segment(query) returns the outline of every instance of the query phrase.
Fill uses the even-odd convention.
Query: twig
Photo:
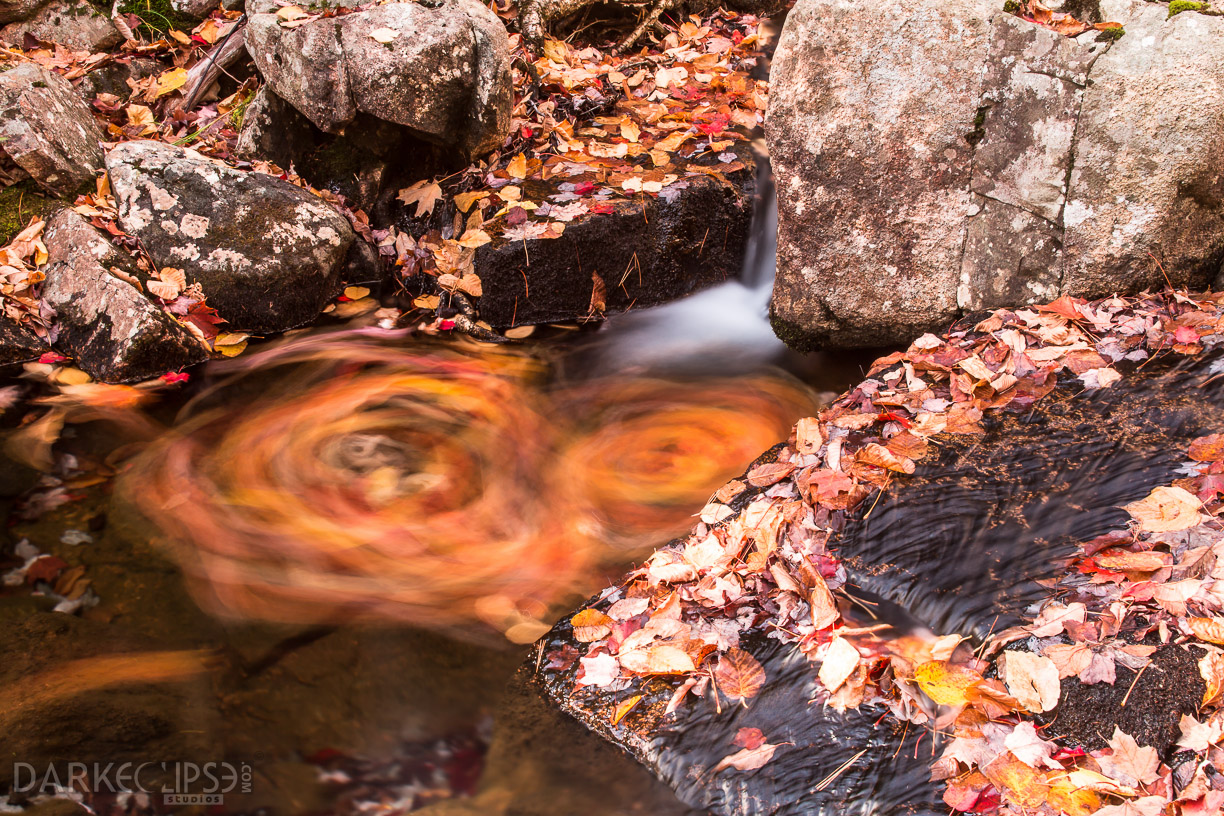
[[[866,753],[867,749],[863,749],[858,753],[838,767],[828,776],[815,786],[814,791],[819,792],[824,790],[839,776],[847,770],[860,758]]]
[[[212,84],[223,70],[239,58],[245,51],[245,28],[248,18],[244,13],[231,29],[213,49],[208,58],[190,69],[185,86],[188,90],[183,99],[182,110],[191,110],[205,90]]]

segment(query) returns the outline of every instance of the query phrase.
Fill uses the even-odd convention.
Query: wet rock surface
[[[1117,39],[1091,31],[1072,39],[1012,16],[987,3],[860,6],[835,0],[803,0],[789,16],[776,59],[767,128],[780,191],[779,273],[772,309],[779,332],[794,346],[854,346],[905,340],[925,330],[940,330],[959,314],[976,309],[1048,301],[1062,294],[1094,297],[1164,284],[1203,286],[1216,276],[1224,256],[1224,224],[1218,187],[1224,172],[1217,152],[1204,147],[1221,138],[1222,19],[1196,14],[1167,15],[1167,6],[1126,0],[1105,3],[1092,17],[1122,23],[1126,33]]]
[[[1127,527],[1128,515],[1117,506],[1138,499],[1180,474],[1187,441],[1217,426],[1224,385],[1208,382],[1216,359],[1209,357],[1172,364],[1159,362],[1107,389],[1084,394],[1076,381],[1066,381],[1039,406],[1012,410],[989,423],[984,435],[967,440],[948,437],[940,455],[863,507],[829,545],[847,566],[849,595],[862,601],[856,625],[889,624],[900,635],[926,629],[985,637],[1019,621],[1027,606],[1049,596],[1049,579],[1063,574],[1075,542]],[[710,697],[664,712],[680,681],[658,676],[626,691],[574,684],[578,663],[560,667],[552,662],[578,642],[567,618],[538,644],[542,659],[530,661],[520,672],[520,682],[546,695],[558,708],[637,759],[689,804],[718,814],[865,813],[947,813],[929,769],[940,749],[916,740],[925,729],[904,729],[879,705],[839,713],[825,704],[814,666],[798,648],[769,639],[766,629],[752,633],[740,645],[760,662],[768,679],[760,694],[743,705]],[[1100,749],[1116,724],[1169,758],[1181,714],[1196,710],[1205,689],[1194,656],[1180,645],[1161,648],[1141,676],[1120,666],[1115,683],[1086,686],[1073,678],[1063,685],[1060,705],[1042,720],[1087,750]],[[733,740],[740,728],[759,728],[778,751],[758,771],[711,770],[738,749]],[[627,714],[618,713],[632,693],[644,696]],[[861,751],[865,753],[834,777],[834,772]],[[597,597],[588,606],[605,608]]]
[[[70,210],[61,210],[49,223],[45,239],[50,257],[42,292],[44,301],[55,310],[58,329],[57,347],[74,358],[77,366],[97,379],[107,382],[132,382],[152,377],[208,359],[208,350],[172,317],[160,309],[132,284],[111,273],[112,268],[133,279],[136,271],[133,259],[113,245],[79,215]]]
[[[99,145],[103,133],[69,81],[30,62],[0,73],[0,159],[6,159],[17,167],[22,175],[32,178],[43,188],[56,195],[67,195],[91,181],[103,165],[102,151]]]
[[[19,326],[16,322],[4,315],[0,315],[0,372],[4,372],[21,363],[35,360],[50,348],[42,340]]]
[[[452,148],[469,158],[498,147],[509,131],[512,98],[507,31],[496,16],[474,0],[449,0],[430,7],[414,2],[394,3],[325,19],[314,20],[291,29],[280,26],[275,2],[252,3],[246,43],[256,65],[274,92],[289,103],[322,130],[333,134],[347,128],[361,112],[410,129],[415,135]],[[370,33],[384,29],[398,33],[386,43],[379,42]]]
[[[592,316],[593,274],[598,274],[606,287],[605,312],[620,312],[664,303],[737,276],[749,234],[755,178],[751,167],[733,176],[733,185],[710,178],[697,179],[672,202],[655,198],[618,205],[612,214],[596,215],[569,226],[561,237],[553,240],[497,241],[477,250],[476,259],[485,293],[480,306],[481,317],[497,327],[578,319]]]
[[[347,220],[327,203],[306,190],[266,174],[234,170],[191,151],[152,141],[122,143],[107,155],[107,165],[119,207],[120,225],[139,238],[158,265],[183,269],[189,282],[199,282],[209,303],[234,329],[270,332],[283,330],[312,321],[338,290],[340,270],[355,236]]]

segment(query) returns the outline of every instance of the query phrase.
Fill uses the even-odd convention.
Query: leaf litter
[[[955,812],[998,814],[1207,814],[1224,807],[1224,786],[1213,773],[1224,756],[1224,585],[1224,522],[1224,446],[1218,433],[1197,438],[1186,449],[1185,476],[1124,507],[1131,520],[1126,531],[1085,542],[1029,623],[993,634],[975,654],[955,634],[923,644],[883,640],[870,628],[855,628],[832,598],[845,583],[847,573],[829,544],[850,513],[905,473],[946,435],[980,435],[987,412],[1031,410],[1068,375],[1106,389],[1122,379],[1117,362],[1144,363],[1155,355],[1200,355],[1224,344],[1224,295],[1170,292],[1090,302],[1064,297],[1044,307],[996,311],[970,328],[959,327],[943,338],[925,334],[906,349],[875,361],[865,381],[818,414],[798,422],[788,443],[718,492],[688,536],[662,548],[592,605],[595,610],[634,601],[643,628],[665,617],[671,645],[687,653],[695,669],[676,679],[668,715],[702,697],[716,705],[720,696],[749,707],[769,679],[746,688],[735,671],[750,631],[794,645],[812,661],[823,704],[842,709],[874,704],[914,725],[943,731],[952,737],[932,766],[932,779],[944,782],[944,801]],[[1179,755],[1168,766],[1155,749],[1117,727],[1100,750],[1084,751],[1037,724],[1057,708],[1068,677],[1088,685],[1117,682],[1117,665],[1142,674],[1157,648],[1153,643],[1191,650],[1207,689],[1198,714],[1180,721]],[[585,644],[589,654],[599,654],[605,692],[641,695],[646,674],[636,662],[622,662],[613,643],[606,640]],[[749,727],[717,770],[750,772],[767,764],[773,754]],[[758,492],[744,498],[745,480]],[[633,727],[632,712],[617,727]]]

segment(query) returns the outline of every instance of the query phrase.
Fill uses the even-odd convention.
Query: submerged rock
[[[429,5],[413,2],[396,2],[286,28],[280,25],[277,2],[263,0],[252,4],[246,42],[255,64],[273,91],[325,132],[338,133],[350,125],[361,112],[407,128],[419,137],[453,148],[468,159],[497,148],[509,132],[512,97],[508,36],[499,18],[475,0],[451,0]],[[345,10],[351,7],[342,1],[336,6]]]
[[[1168,18],[1165,4],[1111,0],[1100,5],[1100,17],[1124,25],[1122,37],[1090,32],[1071,39],[1002,11],[990,1],[854,4],[837,0],[801,0],[787,20],[775,61],[767,129],[779,183],[779,269],[772,310],[777,330],[793,346],[864,346],[907,340],[975,309],[1046,301],[1063,294],[1094,297],[1164,284],[1204,286],[1218,274],[1224,257],[1224,210],[1220,206],[1224,161],[1212,147],[1224,134],[1224,20],[1193,13]]]
[[[140,239],[159,267],[183,268],[188,282],[200,284],[209,304],[235,329],[265,332],[280,331],[311,322],[338,291],[340,271],[356,235],[339,211],[305,189],[266,174],[235,170],[192,151],[149,140],[119,144],[106,158],[112,187],[118,200],[120,226]]]
[[[58,331],[57,347],[74,358],[76,366],[104,382],[131,382],[150,378],[208,359],[208,350],[181,325],[128,282],[111,273],[114,268],[133,278],[136,266],[131,258],[115,247],[77,213],[63,209],[48,223],[45,238],[50,258],[42,291],[43,299],[56,311]]]
[[[100,143],[103,134],[90,111],[79,97],[71,84],[61,76],[32,63],[25,63],[0,74],[0,160],[6,159],[54,195],[69,195],[91,180],[104,164]]]

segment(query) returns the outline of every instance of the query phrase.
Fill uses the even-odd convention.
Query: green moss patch
[[[1209,6],[1208,2],[1197,2],[1194,0],[1172,0],[1169,5],[1168,14],[1169,18],[1186,11],[1195,11],[1199,12],[1206,11]]]
[[[0,245],[5,245],[30,222],[31,218],[45,216],[59,206],[59,202],[43,193],[32,180],[28,180],[0,190]]]

